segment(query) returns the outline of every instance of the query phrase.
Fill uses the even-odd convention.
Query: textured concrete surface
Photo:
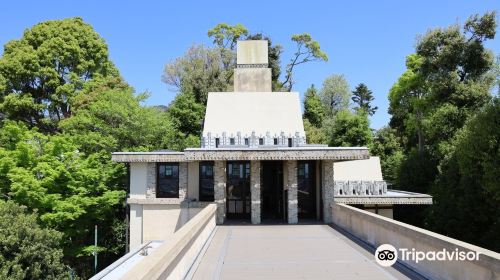
[[[195,269],[193,279],[409,279],[392,268],[383,268],[376,264],[372,254],[366,251],[338,232],[326,225],[276,225],[270,226],[262,225],[242,226],[217,226],[215,234],[208,248],[203,254],[201,261]]]
[[[250,166],[251,174],[251,184],[250,188],[251,194],[251,218],[252,224],[260,224],[261,222],[261,180],[260,176],[261,172],[261,161],[251,161],[251,168]]]

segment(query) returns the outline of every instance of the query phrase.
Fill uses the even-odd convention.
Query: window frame
[[[207,201],[211,202],[214,201],[214,162],[212,161],[201,161],[199,164],[199,185],[198,189],[199,201]],[[202,195],[202,186],[203,182],[210,182],[211,180],[211,186],[212,194],[213,195],[209,196]],[[212,169],[211,176],[206,176],[212,178],[205,178],[205,176],[202,176],[202,172],[204,164],[205,165],[210,165]]]
[[[179,198],[179,179],[180,167],[178,162],[160,162],[156,164],[156,198]],[[177,167],[177,174],[172,170],[171,178],[160,178],[160,172],[161,166],[165,166],[165,174],[166,172],[166,167]],[[173,185],[174,191],[168,193],[160,190],[162,189],[160,185],[164,183],[167,185]],[[173,186],[166,186],[167,189]],[[163,183],[160,181],[164,181]]]

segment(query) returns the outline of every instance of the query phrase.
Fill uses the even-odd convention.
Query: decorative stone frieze
[[[217,213],[216,221],[217,219],[217,224],[223,224],[225,220],[226,212],[226,161],[215,161],[214,164],[214,200],[217,205],[217,210],[216,215]]]
[[[251,161],[250,172],[251,172],[250,177],[250,181],[251,187],[250,185],[251,197],[251,220],[252,224],[261,224],[261,180],[260,176],[261,172],[261,165],[260,161]]]
[[[229,148],[223,149],[205,149],[191,148],[185,150],[185,156],[187,161],[234,160],[344,160],[369,159],[369,152],[367,148],[343,148],[321,147],[309,148],[305,147],[291,148],[275,148],[241,149],[233,149]]]
[[[334,185],[334,194],[337,196],[343,196],[345,195],[354,196],[361,195],[359,196],[368,195],[385,195],[387,192],[387,183],[384,181],[369,181],[353,180],[351,181],[335,180]]]
[[[286,162],[287,166],[288,178],[288,192],[287,190],[288,196],[287,206],[288,208],[288,224],[294,224],[298,222],[298,194],[297,190],[298,186],[297,178],[297,161],[291,160]]]

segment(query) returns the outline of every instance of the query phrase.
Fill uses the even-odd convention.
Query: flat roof
[[[364,147],[322,147],[314,146],[292,147],[268,147],[257,148],[217,148],[213,149],[199,148],[190,148],[186,149],[182,152],[158,151],[150,152],[118,152],[112,153],[112,160],[118,162],[180,162],[193,161],[216,160],[340,160],[354,160],[367,159],[370,157],[368,148]]]

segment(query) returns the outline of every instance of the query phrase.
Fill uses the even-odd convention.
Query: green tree
[[[326,136],[327,142],[330,146],[348,147],[355,146],[369,146],[372,142],[372,133],[369,124],[368,118],[366,114],[355,114],[348,110],[340,110],[334,117],[326,119],[323,129]]]
[[[377,106],[373,107],[372,107],[371,103],[374,99],[372,93],[365,84],[361,83],[360,83],[355,89],[352,93],[353,93],[352,100],[355,104],[357,104],[356,110],[361,110],[371,116],[375,114],[375,113],[378,108]]]
[[[381,166],[384,179],[392,183],[396,183],[400,169],[401,164],[404,159],[403,149],[400,144],[401,142],[394,129],[386,126],[376,131],[370,150],[371,155],[379,156],[381,161]]]
[[[80,91],[88,81],[100,76],[119,76],[118,71],[109,59],[107,46],[103,39],[87,24],[80,18],[70,18],[66,19],[42,22],[25,31],[21,39],[8,42],[4,47],[4,51],[0,61],[0,105],[0,114],[4,114],[5,118],[22,121],[31,127],[36,126],[46,131],[54,131],[58,121],[71,116],[74,96]]]
[[[226,72],[225,78],[227,83],[229,83],[233,73],[231,70],[234,68],[236,58],[235,51],[237,41],[247,35],[248,35],[248,29],[241,24],[231,25],[224,23],[220,23],[213,28],[208,31],[208,37],[213,38],[213,42],[216,46],[221,59],[223,68]]]
[[[123,188],[126,170],[122,164],[111,162],[109,153],[105,150],[88,154],[84,152],[77,143],[81,139],[64,133],[49,135],[42,134],[35,129],[28,129],[24,124],[11,121],[6,121],[0,133],[0,172],[1,192],[17,203],[25,205],[31,210],[38,209],[41,224],[45,227],[54,228],[64,234],[63,245],[66,260],[81,273],[82,277],[88,276],[87,272],[91,270],[91,257],[93,249],[93,226],[99,224],[102,234],[99,244],[106,244],[105,240],[110,239],[106,231],[111,230],[115,217],[124,217],[124,207],[125,192]],[[105,264],[116,257],[111,246],[98,248],[102,252],[101,259]]]
[[[324,80],[323,85],[319,93],[320,98],[327,114],[327,116],[334,116],[340,111],[349,109],[350,101],[350,95],[349,85],[344,75],[332,75]]]
[[[500,172],[500,100],[497,98],[478,111],[454,137],[452,148],[440,165],[438,178],[432,188],[432,193],[434,197],[434,203],[428,216],[431,229],[450,236],[488,248],[495,251],[500,251],[500,238],[498,234],[500,230],[500,183],[498,176]]]
[[[326,140],[326,137],[324,131],[321,127],[317,127],[311,124],[309,120],[308,119],[304,119],[303,121],[305,133],[306,133],[306,139],[308,144],[328,144]]]
[[[224,67],[224,63],[217,49],[213,49],[202,46],[192,46],[184,56],[178,58],[172,62],[166,65],[162,77],[163,82],[172,87],[172,89],[178,93],[192,93],[197,103],[205,105],[209,92],[218,92],[230,90],[232,87],[231,81],[226,78],[232,76],[232,69],[228,69]]]
[[[305,93],[304,102],[304,113],[303,117],[308,120],[310,124],[318,128],[321,126],[325,117],[325,111],[317,92],[316,88],[312,84]]]
[[[36,213],[26,213],[26,207],[23,207],[11,201],[0,201],[0,278],[5,279],[67,279],[69,275],[67,273],[67,268],[62,262],[63,251],[60,247],[62,234],[52,229],[41,228],[37,222],[37,217]]]
[[[313,61],[328,61],[328,57],[326,53],[322,51],[318,42],[312,39],[309,33],[303,33],[301,34],[294,34],[291,39],[292,41],[296,43],[296,50],[293,56],[290,61],[287,65],[285,69],[285,76],[281,86],[285,91],[291,91],[293,87],[294,82],[293,77],[293,72],[296,66]]]
[[[180,145],[184,148],[189,145],[194,146],[199,146],[199,140],[202,132],[202,128],[205,109],[205,105],[197,103],[193,95],[188,93],[177,94],[176,97],[169,106],[167,112],[171,121],[175,129],[179,134],[177,138],[182,139],[186,139],[186,145]]]

